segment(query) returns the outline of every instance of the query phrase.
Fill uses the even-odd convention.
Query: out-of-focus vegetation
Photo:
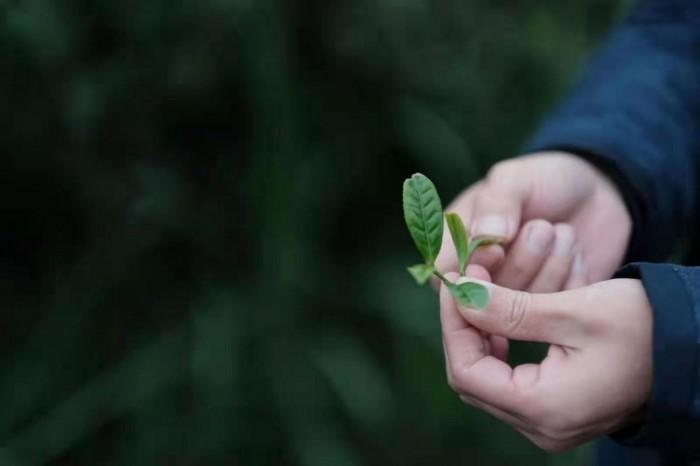
[[[484,414],[462,405],[445,383],[435,297],[430,290],[417,288],[403,266],[418,260],[401,215],[401,181],[414,170],[424,171],[440,186],[446,201],[480,177],[495,160],[513,155],[626,5],[605,0],[532,2],[469,0],[212,0],[107,2],[21,0],[0,2],[1,202],[0,257],[0,455],[2,464],[98,465],[289,465],[312,466],[397,465],[584,465],[586,450],[550,457]]]

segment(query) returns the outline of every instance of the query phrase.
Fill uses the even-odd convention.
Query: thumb
[[[570,347],[578,346],[584,330],[581,318],[586,312],[578,309],[582,301],[578,290],[547,294],[531,293],[509,289],[476,279],[462,278],[458,282],[476,282],[486,286],[489,291],[489,301],[486,309],[478,310],[458,305],[459,312],[470,324],[486,332],[516,340],[545,342]]]
[[[520,226],[523,208],[527,201],[531,191],[531,179],[520,171],[513,161],[507,161],[498,164],[493,167],[475,195],[470,225],[472,236],[492,237],[504,240],[507,243],[513,240]]]

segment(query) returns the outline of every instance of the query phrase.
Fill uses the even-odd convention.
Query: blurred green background
[[[114,2],[18,0],[0,2],[1,202],[0,249],[0,463],[68,465],[444,465],[585,465],[588,448],[560,455],[546,455],[500,423],[461,403],[445,383],[436,300],[430,289],[416,287],[404,268],[419,259],[403,224],[400,201],[401,180],[418,170],[434,179],[446,203],[497,160],[514,154],[629,2],[563,0],[536,2],[469,0],[159,0]],[[519,346],[514,361],[535,357],[538,350]]]

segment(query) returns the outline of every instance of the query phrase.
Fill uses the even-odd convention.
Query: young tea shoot
[[[460,275],[464,276],[471,255],[479,247],[498,243],[498,239],[488,238],[469,238],[461,218],[455,213],[443,214],[441,201],[434,184],[424,175],[418,173],[405,180],[403,187],[403,208],[406,225],[417,248],[425,262],[408,267],[408,271],[419,285],[424,285],[433,274],[442,281],[456,300],[462,305],[477,309],[483,309],[488,303],[488,290],[481,284],[470,282],[458,284],[452,282],[436,269],[435,262],[442,246],[443,226],[446,222],[457,253]]]

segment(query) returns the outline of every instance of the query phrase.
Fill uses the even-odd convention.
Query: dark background
[[[400,200],[401,180],[418,170],[431,176],[446,203],[497,160],[515,155],[540,118],[557,99],[610,25],[619,20],[628,2],[565,0],[534,2],[470,0],[124,0],[117,2],[27,0],[0,2],[0,147],[3,164],[0,176],[0,457],[2,464],[105,465],[289,465],[312,466],[399,465],[582,465],[589,449],[558,455],[544,454],[502,424],[460,403],[445,382],[436,300],[429,288],[417,288],[404,269],[419,258],[403,225]],[[536,357],[537,349],[519,346],[514,360]]]

